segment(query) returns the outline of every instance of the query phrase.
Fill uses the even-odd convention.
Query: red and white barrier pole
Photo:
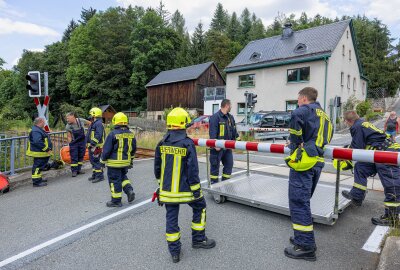
[[[338,148],[330,146],[326,146],[324,153],[324,158],[331,159],[350,160],[363,162],[376,163],[380,163],[400,166],[400,152],[377,151],[358,149]],[[200,139],[193,139],[195,145],[199,146],[233,149],[253,151],[283,154],[290,154],[290,149],[282,144],[261,143],[255,142],[236,141],[230,140],[201,139]]]

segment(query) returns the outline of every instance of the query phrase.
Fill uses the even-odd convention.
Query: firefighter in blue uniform
[[[236,129],[236,125],[233,116],[229,113],[231,109],[231,103],[229,99],[224,99],[221,103],[221,109],[210,117],[209,126],[209,139],[230,140],[236,140],[239,136]],[[220,163],[222,160],[223,168],[222,177],[222,181],[230,178],[232,173],[233,163],[233,157],[231,149],[226,149],[214,148],[210,150],[210,165],[211,163],[210,173],[211,183],[213,184],[218,182],[219,174],[219,169]]]
[[[291,118],[289,126],[290,138],[289,148],[291,149],[291,155],[285,159],[290,168],[289,179],[289,206],[292,224],[294,231],[294,237],[290,237],[290,242],[294,245],[285,249],[284,253],[287,257],[312,261],[316,261],[316,248],[313,227],[313,223],[310,206],[310,201],[320,177],[321,171],[324,166],[323,151],[324,146],[330,142],[333,134],[332,125],[329,118],[316,100],[318,95],[317,90],[311,87],[306,87],[299,92],[298,99],[299,108],[292,112]]]
[[[202,248],[209,249],[215,247],[216,241],[207,238],[205,234],[206,220],[206,202],[203,196],[200,183],[197,156],[195,146],[192,140],[188,137],[185,129],[190,120],[188,113],[183,108],[175,108],[167,115],[167,124],[168,132],[156,147],[154,168],[155,176],[159,183],[159,188],[157,191],[159,205],[165,204],[166,210],[166,238],[171,256],[174,263],[180,262],[181,239],[180,229],[178,224],[179,204],[187,204],[193,209],[192,230],[192,247],[197,249]]]
[[[90,181],[92,181],[92,183],[96,183],[104,180],[103,170],[103,166],[100,161],[100,157],[105,138],[105,131],[104,126],[102,122],[102,112],[100,108],[94,107],[89,112],[91,119],[91,124],[88,129],[86,137],[86,142],[88,149],[90,162],[92,165],[93,171],[92,176],[87,179]]]
[[[71,167],[72,177],[76,177],[79,174],[85,174],[81,169],[83,164],[84,157],[86,149],[85,139],[85,135],[84,126],[90,124],[90,122],[82,118],[78,118],[76,114],[72,112],[66,114],[67,123],[66,128],[67,134],[67,138],[69,142],[70,153],[71,159]]]
[[[384,188],[385,199],[384,202],[385,210],[384,214],[379,217],[373,217],[371,220],[373,224],[384,226],[393,226],[399,224],[400,202],[400,168],[394,165],[378,164],[373,163],[357,162],[354,167],[354,183],[351,191],[342,191],[343,196],[351,201],[356,205],[361,206],[366,194],[367,188],[367,178],[376,174],[378,175]],[[399,152],[400,148],[399,144],[391,140],[390,135],[385,134],[384,131],[377,128],[372,124],[361,119],[355,111],[348,111],[344,113],[344,118],[347,125],[350,126],[350,131],[352,138],[350,148],[357,149],[377,150]]]
[[[136,140],[133,133],[128,129],[128,118],[124,113],[120,112],[115,114],[112,120],[114,126],[114,130],[110,132],[105,141],[102,154],[101,162],[107,165],[107,174],[109,182],[111,194],[111,201],[106,203],[107,207],[122,207],[122,191],[124,191],[128,198],[128,202],[132,202],[134,200],[135,196],[131,183],[127,176],[128,169],[131,168],[136,150]]]
[[[33,157],[32,174],[32,181],[34,187],[41,187],[47,185],[47,181],[42,178],[41,171],[49,169],[50,165],[48,163],[50,157],[52,153],[52,143],[48,134],[44,131],[45,121],[43,118],[36,118],[34,121],[34,125],[31,130],[28,137],[29,138],[27,148],[26,155],[32,157]]]

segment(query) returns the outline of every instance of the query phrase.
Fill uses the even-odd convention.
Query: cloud
[[[59,33],[52,29],[48,27],[42,26],[36,24],[18,21],[14,21],[10,19],[6,18],[0,18],[0,35],[11,34],[22,34],[40,36],[50,36],[59,37],[60,35]]]
[[[379,0],[375,0],[373,1],[369,1],[368,6],[366,10],[366,15],[370,17],[376,17],[382,20],[384,23],[391,24],[399,23],[400,21],[400,16],[399,18],[400,10],[400,0],[393,0],[389,1]]]
[[[43,52],[44,50],[44,48],[32,48],[30,49],[26,49],[27,51],[36,52]],[[21,59],[21,55],[17,57],[12,61],[11,66],[17,65],[19,60]]]

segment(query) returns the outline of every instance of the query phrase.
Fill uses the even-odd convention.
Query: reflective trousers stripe
[[[191,227],[192,229],[197,231],[201,231],[205,230],[206,224],[206,210],[205,207],[202,211],[200,223],[193,223],[192,221],[192,225]]]
[[[231,178],[231,175],[227,174],[222,174],[222,177],[227,178]]]
[[[124,180],[122,183],[122,185],[123,189],[126,185],[131,184],[130,181],[131,180]]]
[[[76,167],[80,165],[77,163],[75,164],[71,164],[70,166],[72,167]]]
[[[93,172],[101,173],[103,171],[101,169],[97,170],[98,169],[94,169]]]
[[[111,194],[112,198],[116,198],[117,199],[122,198],[122,192],[115,192],[114,184],[112,182],[110,185]]]
[[[305,225],[295,224],[293,222],[293,229],[298,231],[309,232],[313,231],[313,225],[303,226]]]
[[[181,235],[180,232],[176,232],[178,233],[166,233],[166,240],[169,242],[174,242],[179,240]]]
[[[83,162],[78,162],[78,165],[83,165]]]
[[[210,178],[213,179],[218,179],[219,176],[218,175],[214,176],[216,175],[210,175]]]
[[[353,186],[354,187],[364,191],[368,190],[367,189],[367,187],[359,184],[358,183],[354,183]]]
[[[388,207],[400,207],[400,202],[384,202],[384,205]]]

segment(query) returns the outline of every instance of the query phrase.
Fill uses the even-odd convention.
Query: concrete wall
[[[213,113],[213,105],[215,104],[219,105],[218,106],[217,112],[219,110],[221,102],[223,101],[221,100],[207,100],[209,101],[204,101],[204,115],[212,115]]]

